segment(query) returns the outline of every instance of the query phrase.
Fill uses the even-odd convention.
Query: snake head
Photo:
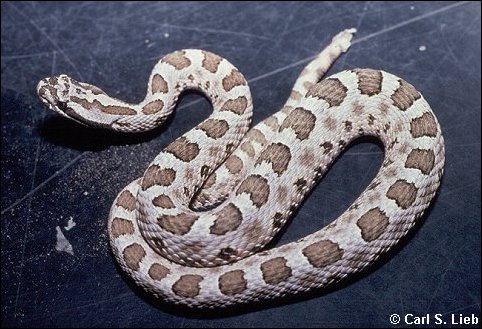
[[[82,124],[92,127],[99,127],[118,131],[129,132],[147,131],[161,125],[169,114],[169,111],[161,111],[157,108],[154,108],[158,112],[153,115],[138,115],[138,111],[144,109],[137,110],[135,105],[128,104],[112,98],[99,88],[89,84],[77,81],[64,74],[43,79],[37,84],[37,93],[44,104],[52,110],[63,116]],[[162,102],[154,102],[154,105],[162,106]],[[153,109],[148,107],[146,111]]]
[[[73,80],[66,75],[60,75],[43,79],[38,83],[37,88],[37,93],[40,98],[45,105],[56,112],[64,116],[68,117],[64,110],[68,107],[68,103],[70,99],[70,93],[72,84],[71,81]]]
[[[65,117],[86,125],[93,126],[102,126],[106,125],[111,121],[109,117],[104,115],[99,118],[103,121],[99,122],[91,118],[95,118],[96,110],[88,101],[88,99],[105,93],[100,89],[94,86],[77,81],[64,74],[46,78],[41,80],[37,86],[37,92],[39,97],[46,106]]]

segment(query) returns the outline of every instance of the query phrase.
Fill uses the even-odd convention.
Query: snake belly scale
[[[188,49],[174,52],[163,57],[154,68],[149,79],[147,95],[140,104],[128,104],[109,96],[99,88],[62,75],[44,79],[38,84],[37,92],[44,103],[59,114],[86,125],[126,132],[141,132],[160,126],[173,110],[180,94],[187,89],[201,90],[210,100],[214,109],[211,116],[167,146],[152,162],[142,176],[125,187],[117,196],[109,213],[108,230],[113,253],[123,271],[145,290],[165,301],[197,308],[213,308],[275,298],[327,286],[368,266],[397,243],[422,215],[438,190],[444,166],[444,142],[437,119],[422,95],[409,83],[384,71],[369,69],[353,69],[322,79],[323,75],[337,58],[349,48],[354,29],[347,29],[335,36],[330,44],[301,72],[285,105],[281,110],[249,130],[253,105],[248,83],[242,74],[224,58],[204,50]],[[349,144],[361,136],[374,136],[382,142],[385,152],[384,161],[377,175],[365,190],[342,215],[324,228],[297,241],[269,250],[262,249],[276,234],[337,157]]]

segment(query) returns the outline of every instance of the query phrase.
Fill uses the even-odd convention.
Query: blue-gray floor
[[[391,314],[474,314],[480,318],[480,219],[481,24],[481,3],[376,3],[370,2],[336,3],[136,3],[24,3],[2,2],[1,10],[1,174],[1,296],[2,326],[182,326],[272,326],[283,327],[306,326],[387,326]],[[106,220],[112,201],[120,189],[143,172],[158,151],[210,114],[209,102],[198,96],[190,95],[183,98],[175,116],[163,131],[134,137],[112,134],[85,128],[49,112],[36,97],[35,86],[42,77],[63,73],[96,85],[113,95],[132,102],[143,99],[150,70],[162,55],[181,48],[203,48],[224,56],[237,66],[250,81],[255,106],[254,123],[277,111],[289,95],[292,84],[305,63],[340,30],[354,26],[358,29],[352,49],[339,60],[330,72],[357,67],[378,68],[398,75],[416,86],[430,103],[441,124],[446,143],[446,169],[439,195],[422,223],[398,249],[368,272],[326,292],[319,292],[307,298],[272,305],[208,314],[187,313],[156,303],[132,287],[116,268],[108,247]],[[278,244],[294,240],[322,227],[342,213],[376,174],[384,156],[380,146],[361,142],[345,153],[302,206]],[[57,225],[72,245],[74,254],[55,251]],[[70,230],[64,229],[70,218],[77,224]]]

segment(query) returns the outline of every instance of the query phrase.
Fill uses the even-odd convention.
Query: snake
[[[408,82],[385,71],[373,69],[351,69],[323,78],[328,69],[349,48],[356,28],[341,31],[301,72],[283,108],[250,129],[253,110],[253,102],[247,80],[237,68],[226,59],[209,51],[197,49],[178,50],[163,56],[150,73],[146,97],[139,104],[130,104],[110,96],[97,86],[77,81],[64,74],[43,79],[38,83],[37,92],[43,103],[58,114],[87,126],[129,133],[145,132],[161,126],[175,109],[180,96],[187,90],[198,91],[210,100],[213,110],[209,117],[165,147],[148,166],[143,175],[126,186],[115,198],[108,217],[109,242],[115,259],[122,271],[139,286],[163,302],[198,309],[211,309],[275,299],[328,287],[368,267],[398,243],[420,219],[436,194],[443,173],[445,153],[443,137],[436,116],[423,96]],[[266,247],[285,225],[309,193],[346,149],[362,136],[370,136],[383,144],[384,159],[376,176],[344,213],[323,228],[296,241],[273,248]]]

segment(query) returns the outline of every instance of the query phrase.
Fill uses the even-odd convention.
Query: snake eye
[[[57,106],[61,111],[65,112],[67,109],[67,102],[59,101],[57,102]]]

